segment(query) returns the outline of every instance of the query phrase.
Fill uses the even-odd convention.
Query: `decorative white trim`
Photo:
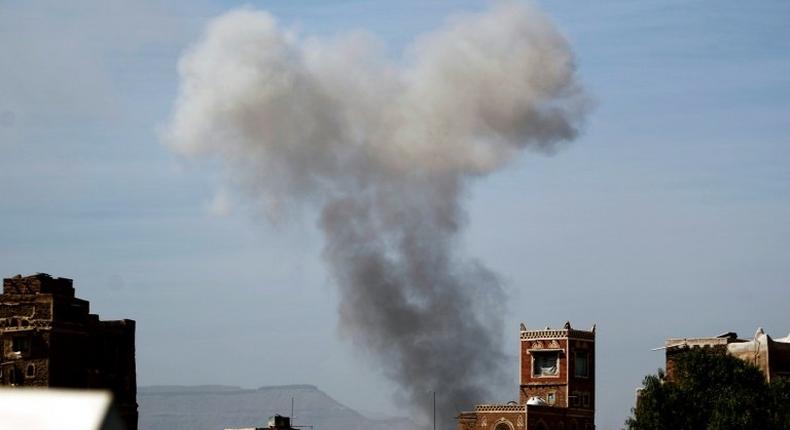
[[[474,411],[477,413],[500,413],[521,412],[525,411],[523,405],[506,405],[486,404],[483,405],[476,405]]]
[[[521,331],[520,338],[522,341],[533,340],[569,339],[591,340],[595,340],[595,333],[581,330],[569,329],[551,329],[547,330],[543,330]]]

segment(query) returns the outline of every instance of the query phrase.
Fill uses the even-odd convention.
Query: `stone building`
[[[108,390],[112,392],[114,405],[129,430],[136,430],[138,417],[136,396],[135,337],[135,320],[100,321],[98,315],[90,313],[88,301],[76,297],[72,279],[50,277],[47,273],[24,277],[20,275],[3,280],[3,293],[0,297],[0,344],[2,348],[2,359],[0,363],[0,385],[15,387],[52,387]]]
[[[675,338],[667,339],[665,343],[666,357],[666,367],[667,377],[671,379],[674,373],[674,361],[681,354],[691,348],[706,347],[728,353],[759,368],[765,376],[768,382],[777,377],[790,377],[790,335],[784,338],[773,339],[759,327],[752,339],[739,339],[736,333],[730,332],[714,337],[688,338]]]
[[[458,417],[458,430],[594,430],[595,389],[595,326],[589,331],[573,329],[569,322],[562,329],[550,329],[528,330],[522,323],[520,333],[519,400],[505,405],[487,404],[475,406],[474,411],[462,412]]]

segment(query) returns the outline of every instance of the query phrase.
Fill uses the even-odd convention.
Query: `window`
[[[554,392],[549,392],[547,395],[547,401],[549,405],[554,405],[556,401],[556,393]]]
[[[532,351],[533,361],[533,376],[537,377],[556,376],[559,372],[559,368],[558,364],[559,360],[559,352],[555,351],[542,351],[544,352]]]
[[[26,369],[26,377],[30,378],[35,377],[35,365],[33,364],[28,364],[28,365]]]
[[[574,377],[589,377],[589,352],[576,352],[574,362]]]
[[[22,353],[28,353],[30,346],[30,340],[26,337],[14,337],[12,340],[12,351]]]
[[[495,426],[495,430],[510,430],[510,428],[507,423],[503,422],[500,423]]]

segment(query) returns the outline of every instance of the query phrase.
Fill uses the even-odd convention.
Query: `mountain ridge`
[[[385,430],[410,430],[416,427],[408,418],[395,418],[373,419],[339,402],[313,384],[291,384],[245,388],[227,385],[165,385],[143,386],[138,389],[138,397],[140,417],[139,429],[146,430],[220,430],[230,427],[264,427],[268,417],[275,414],[291,415],[291,398],[295,398],[294,425],[312,426],[313,430],[360,430],[364,429]]]

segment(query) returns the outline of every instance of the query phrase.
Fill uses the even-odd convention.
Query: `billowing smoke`
[[[279,215],[302,208],[318,211],[326,243],[323,256],[340,291],[340,329],[378,360],[378,366],[399,388],[398,394],[423,418],[429,417],[431,392],[437,390],[437,414],[449,429],[453,426],[450,416],[480,400],[491,399],[488,388],[503,379],[502,324],[504,295],[496,275],[480,263],[463,256],[457,247],[464,222],[463,200],[470,181],[497,170],[527,147],[550,152],[557,143],[574,139],[586,108],[585,98],[575,78],[573,57],[566,41],[547,19],[529,7],[505,2],[484,13],[454,16],[440,29],[418,39],[399,62],[390,62],[373,37],[358,32],[329,40],[304,38],[281,28],[269,13],[248,9],[232,11],[212,20],[203,38],[184,55],[179,65],[181,86],[173,117],[165,132],[165,141],[182,154],[219,156],[227,168],[229,181],[254,202]]]

